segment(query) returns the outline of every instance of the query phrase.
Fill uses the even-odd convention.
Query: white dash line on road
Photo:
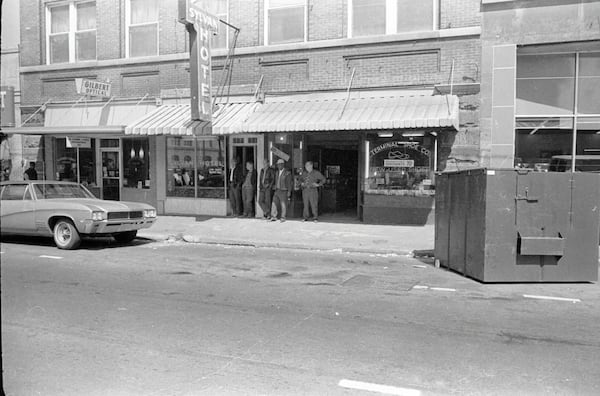
[[[64,258],[59,256],[43,255],[38,256],[41,258],[55,259],[57,260],[62,259]]]
[[[421,392],[420,390],[390,386],[351,380],[345,379],[339,380],[338,386],[345,388],[351,389],[362,390],[384,394],[390,395],[405,396],[420,396]]]
[[[532,295],[524,294],[523,296],[524,298],[537,299],[547,300],[562,301],[577,303],[582,301],[580,299],[572,298],[556,297],[550,296]]]
[[[454,292],[457,290],[453,288],[436,287],[432,287],[430,288],[431,290],[440,291]]]
[[[416,285],[412,287],[414,288],[412,289],[429,289],[429,287],[428,286],[420,285]]]

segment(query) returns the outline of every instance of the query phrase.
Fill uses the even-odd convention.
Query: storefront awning
[[[225,133],[326,131],[369,130],[420,128],[452,128],[459,130],[459,101],[456,95],[441,95],[439,96],[391,96],[350,98],[346,103],[345,98],[293,100],[293,97],[279,98],[268,101],[251,114],[245,122],[234,125],[226,131],[212,131],[216,134]]]
[[[44,126],[26,126],[14,128],[5,128],[2,132],[16,134],[66,136],[71,135],[106,135],[123,134],[126,125],[132,121],[143,116],[157,107],[154,103],[114,103],[73,104],[48,105],[44,112]]]
[[[128,125],[125,129],[125,134],[132,135],[157,135],[196,136],[217,134],[221,135],[230,133],[239,124],[244,122],[247,118],[256,108],[259,104],[254,103],[241,103],[219,104],[213,115],[213,122],[191,120],[191,112],[189,104],[181,104],[165,105],[161,106],[152,112]]]

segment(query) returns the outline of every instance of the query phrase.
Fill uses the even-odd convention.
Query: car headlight
[[[144,217],[149,218],[155,218],[156,216],[156,210],[154,209],[148,209],[144,210]]]
[[[103,211],[93,211],[92,214],[92,220],[95,221],[101,221],[106,219],[106,213]]]

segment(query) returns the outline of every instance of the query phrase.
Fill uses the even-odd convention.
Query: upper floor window
[[[265,21],[265,30],[266,44],[280,44],[306,41],[307,9],[306,4],[306,0],[265,0]]]
[[[429,31],[434,30],[437,22],[437,5],[439,0],[423,0],[419,1],[411,0],[350,0],[349,5],[349,36],[354,37],[374,35],[391,34],[418,31]]]
[[[159,4],[158,0],[128,0],[126,11],[127,30],[126,49],[128,57],[151,56],[158,55],[159,8]]]
[[[56,63],[75,62],[96,59],[96,3],[93,1],[89,2],[75,2],[61,3],[55,6],[48,6],[47,11],[47,63]]]
[[[206,11],[223,21],[228,21],[228,0],[201,0],[199,3]],[[212,39],[211,44],[211,48],[216,49],[222,49],[228,47],[228,43],[229,31],[228,27],[221,23],[219,27],[219,31]]]

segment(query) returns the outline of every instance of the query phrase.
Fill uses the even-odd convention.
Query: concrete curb
[[[388,255],[392,254],[402,256],[413,256],[413,250],[395,249],[373,249],[367,248],[339,247],[335,248],[324,246],[308,246],[303,244],[268,242],[262,242],[239,240],[231,240],[204,238],[191,235],[171,234],[170,235],[149,233],[139,233],[138,237],[164,241],[172,239],[189,243],[216,245],[239,246],[259,248],[267,248],[284,249],[318,251],[325,251],[347,253],[376,254]]]

